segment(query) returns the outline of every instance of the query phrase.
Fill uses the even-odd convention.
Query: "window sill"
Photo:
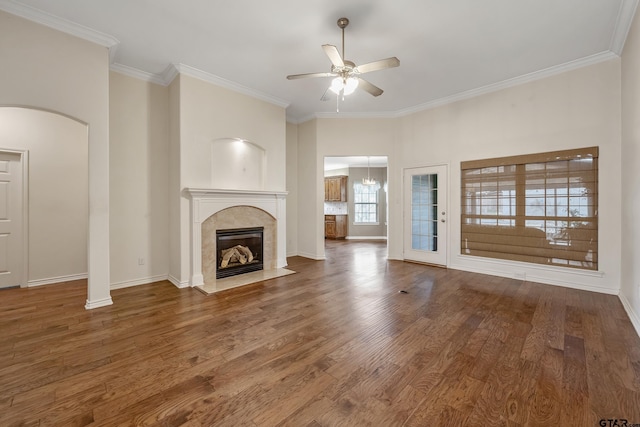
[[[357,226],[376,226],[380,225],[379,222],[374,222],[376,223],[370,222],[371,223],[364,222],[366,223],[360,222],[353,222],[352,225]]]

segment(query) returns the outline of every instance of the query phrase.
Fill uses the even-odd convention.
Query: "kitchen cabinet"
[[[325,201],[332,202],[347,202],[347,176],[335,176],[333,177],[326,177],[324,182],[325,186]]]
[[[347,215],[325,215],[325,238],[330,239],[342,239],[346,238],[347,232]]]

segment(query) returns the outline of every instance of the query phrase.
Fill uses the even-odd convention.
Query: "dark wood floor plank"
[[[112,291],[114,306],[85,311],[86,281],[78,281],[36,288],[3,290],[0,314],[0,425],[51,425],[292,426],[482,426],[597,425],[601,418],[626,418],[631,423],[640,423],[640,341],[617,297],[517,280],[386,260],[384,242],[358,241],[327,241],[327,261],[290,257],[289,266],[296,274],[207,296],[192,289],[177,289],[167,281]]]

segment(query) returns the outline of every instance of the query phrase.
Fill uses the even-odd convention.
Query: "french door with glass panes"
[[[434,166],[405,169],[404,174],[404,259],[438,265],[447,266],[447,165],[438,165]]]

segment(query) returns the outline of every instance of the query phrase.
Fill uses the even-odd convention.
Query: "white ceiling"
[[[173,76],[171,64],[177,64],[180,71],[219,83],[287,107],[287,119],[297,122],[312,118],[336,115],[336,98],[324,102],[320,99],[330,82],[329,78],[286,80],[288,74],[330,71],[330,62],[321,48],[322,43],[340,46],[341,33],[335,22],[342,16],[349,18],[350,24],[346,29],[346,58],[359,64],[393,56],[399,57],[401,67],[368,73],[365,78],[386,91],[376,99],[361,90],[341,101],[339,115],[377,117],[396,116],[567,69],[611,58],[621,52],[638,0],[341,0],[236,0],[232,1],[198,0],[0,0],[0,8],[45,24],[111,46],[112,69],[165,83]]]

